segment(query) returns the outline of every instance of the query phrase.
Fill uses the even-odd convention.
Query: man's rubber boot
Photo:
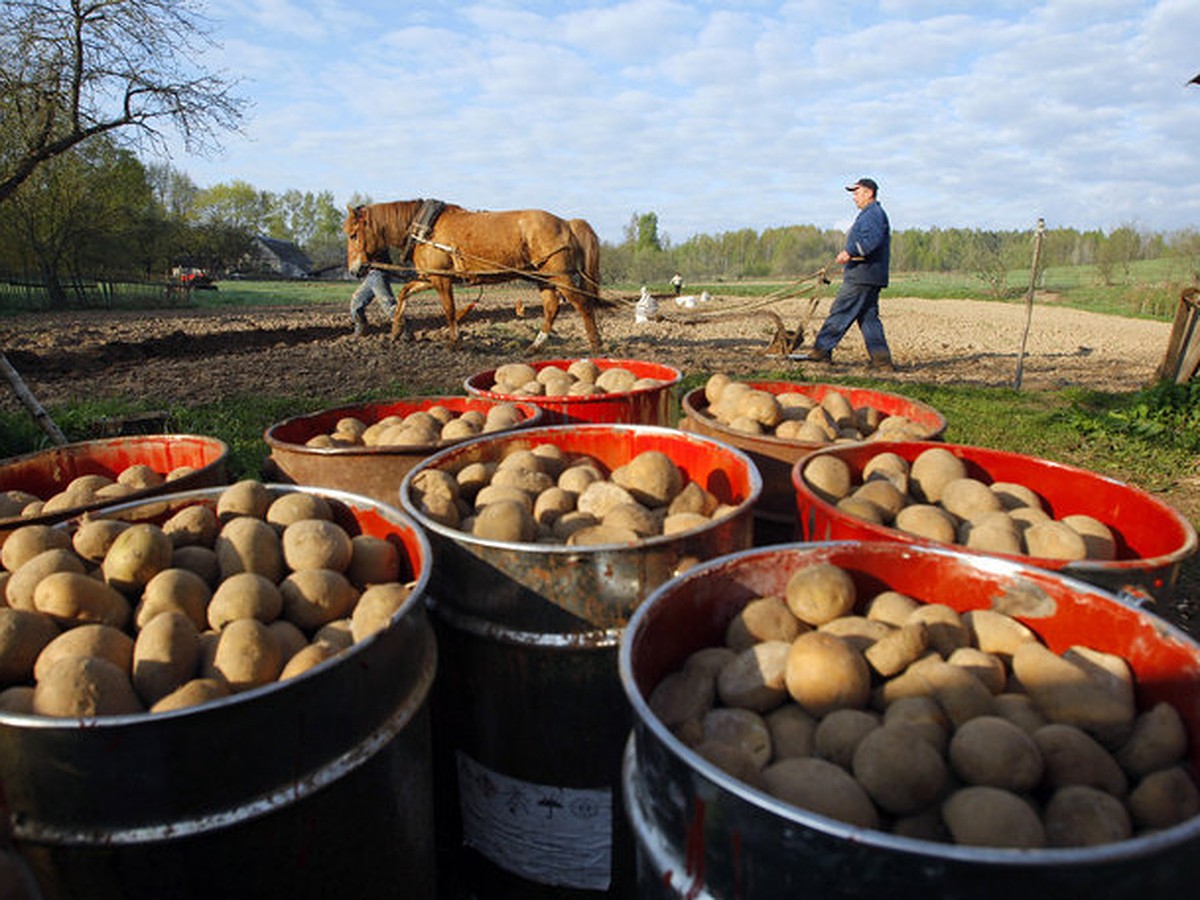
[[[367,325],[367,320],[365,314],[362,310],[357,310],[352,313],[353,329],[353,336],[358,337],[362,336],[365,332]]]
[[[870,359],[870,369],[878,371],[887,371],[894,372],[896,369],[889,352],[872,352]]]
[[[813,348],[809,350],[795,353],[789,355],[789,359],[803,361],[825,363],[831,363],[832,360],[830,351]]]

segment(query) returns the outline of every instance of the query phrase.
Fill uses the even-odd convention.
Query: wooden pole
[[[0,366],[19,399],[43,429],[56,444],[63,445],[68,443],[65,436],[29,389],[19,374],[4,354],[0,351]]]
[[[1030,330],[1034,297],[1040,264],[1040,260],[1045,227],[1044,219],[1039,217],[1037,221],[1034,249],[1029,286],[1026,298],[1026,319],[1018,357],[1014,388],[1019,390],[1022,384],[1023,370],[1023,363],[1028,335]]]

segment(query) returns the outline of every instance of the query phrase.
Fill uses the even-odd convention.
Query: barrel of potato
[[[1065,575],[1010,560],[991,559],[950,549],[892,543],[831,542],[779,545],[731,555],[699,566],[655,591],[636,612],[621,642],[620,673],[636,719],[623,764],[623,790],[637,844],[639,897],[647,898],[740,897],[903,898],[962,897],[974,900],[1009,900],[1017,896],[1112,898],[1189,895],[1200,877],[1200,816],[1119,842],[1072,848],[1014,849],[949,844],[853,825],[789,804],[726,773],[677,738],[652,711],[647,700],[657,684],[697,650],[723,644],[729,622],[753,597],[784,596],[790,576],[802,566],[828,562],[849,572],[861,600],[891,588],[921,602],[946,604],[959,612],[992,609],[1017,617],[1057,654],[1077,644],[1123,657],[1132,669],[1138,710],[1163,702],[1173,704],[1185,724],[1189,748],[1184,764],[1193,775],[1200,764],[1200,647],[1190,637],[1121,597]]]
[[[410,594],[384,628],[298,676],[176,711],[69,720],[0,711],[0,787],[16,845],[36,876],[46,900],[159,900],[163,898],[363,897],[430,898],[436,896],[430,696],[438,660],[435,639],[424,604],[432,554],[425,534],[397,510],[356,494],[268,484],[276,493],[302,491],[326,497],[347,533],[372,535],[396,546]],[[216,504],[220,488],[165,495],[154,506],[154,521],[191,503]],[[139,504],[107,507],[96,515],[143,521]]]
[[[1182,564],[1197,551],[1197,535],[1193,526],[1180,512],[1145,491],[1097,473],[1048,460],[1010,452],[966,445],[919,442],[883,442],[830,447],[818,451],[798,462],[791,473],[797,502],[801,539],[809,541],[840,540],[888,540],[919,545],[939,542],[857,517],[824,500],[805,480],[802,469],[820,456],[831,455],[847,463],[854,483],[860,483],[864,465],[879,452],[895,453],[910,463],[930,447],[942,447],[963,461],[968,477],[990,484],[999,482],[1023,485],[1040,496],[1046,513],[1056,520],[1071,515],[1087,515],[1106,525],[1115,539],[1115,558],[1068,560],[1005,554],[993,554],[1063,572],[1114,592],[1141,590],[1164,603],[1171,598]]]
[[[387,504],[395,505],[399,485],[408,471],[420,461],[458,440],[442,440],[432,443],[393,445],[308,446],[313,437],[334,434],[340,420],[353,417],[368,425],[393,417],[402,417],[440,407],[457,417],[467,412],[486,413],[503,402],[515,407],[521,418],[516,427],[527,427],[541,423],[543,410],[530,403],[457,396],[426,396],[388,402],[341,407],[287,419],[268,428],[263,437],[270,451],[264,470],[267,478],[275,481],[336,489],[358,493]]]
[[[674,367],[642,360],[602,359],[590,360],[603,372],[612,369],[625,369],[637,379],[653,379],[655,383],[629,390],[589,394],[550,396],[520,396],[516,398],[536,405],[544,410],[543,425],[578,423],[634,424],[667,426],[673,423],[673,389],[682,379],[682,373]],[[513,399],[515,397],[495,390],[496,369],[479,372],[467,378],[464,385],[469,394],[494,400]],[[530,362],[530,366],[538,373],[550,367],[566,370],[577,360],[562,359]]]
[[[137,488],[121,496],[113,494],[102,496],[81,495],[75,500],[56,501],[53,509],[23,516],[16,514],[0,518],[0,543],[15,528],[31,524],[52,524],[116,502],[132,501],[169,492],[175,492],[227,484],[228,447],[224,442],[212,437],[184,434],[162,434],[114,437],[62,445],[0,461],[0,492],[19,491],[46,501],[62,493],[70,483],[81,476],[95,475],[114,481],[131,466],[146,465],[165,478],[162,484]]]
[[[704,387],[687,392],[682,399],[680,428],[719,439],[746,452],[758,468],[763,478],[763,494],[755,513],[759,544],[797,539],[796,505],[791,476],[793,467],[800,458],[827,444],[783,438],[770,433],[755,434],[731,428],[711,415]],[[853,409],[872,409],[885,416],[901,416],[909,420],[924,440],[941,440],[947,426],[945,416],[932,406],[894,393],[818,383],[796,383],[784,381],[746,381],[754,389],[776,394],[801,393],[819,404],[828,392],[842,393]]]
[[[650,591],[698,561],[751,546],[752,509],[762,486],[756,470],[742,452],[706,438],[652,426],[591,424],[529,429],[466,443],[437,454],[411,471],[400,489],[401,504],[428,533],[436,557],[430,584],[430,601],[441,657],[434,702],[434,732],[440,840],[444,853],[443,882],[459,882],[464,897],[632,897],[632,845],[619,802],[620,755],[632,719],[617,678],[616,656],[620,635],[632,612]],[[438,523],[423,512],[412,494],[413,483],[429,468],[456,472],[475,462],[493,462],[514,451],[531,449],[550,443],[571,458],[587,455],[611,470],[646,450],[666,453],[685,476],[730,506],[726,513],[705,525],[632,543],[579,546],[487,540]]]

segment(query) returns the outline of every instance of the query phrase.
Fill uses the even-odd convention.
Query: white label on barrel
[[[504,869],[523,878],[543,884],[589,890],[607,890],[611,877],[612,796],[609,790],[576,789],[525,782],[493,771],[459,751],[457,757],[464,842]]]

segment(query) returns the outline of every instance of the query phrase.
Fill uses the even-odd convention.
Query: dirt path
[[[156,402],[191,404],[263,390],[335,400],[377,385],[398,381],[414,393],[454,393],[469,374],[522,358],[541,318],[534,306],[526,319],[517,319],[504,293],[497,290],[467,319],[461,351],[450,351],[434,305],[427,299],[413,304],[416,342],[391,343],[375,308],[373,330],[364,338],[352,338],[344,306],[280,307],[231,311],[82,312],[15,316],[0,322],[0,346],[39,400],[48,407],[84,397],[111,396],[153,398]],[[1022,304],[884,297],[882,313],[899,371],[885,377],[892,381],[1013,386],[1027,314]],[[1118,392],[1133,391],[1149,383],[1164,355],[1170,329],[1167,323],[1125,319],[1040,304],[1034,309],[1022,364],[1022,388],[1032,391],[1079,387]],[[605,310],[600,319],[607,357],[650,359],[678,367],[686,374],[722,370],[736,374],[795,367],[793,362],[762,355],[775,330],[768,318],[750,313],[738,320],[689,325],[669,320],[636,325],[631,306]],[[544,358],[571,358],[588,354],[581,323],[571,310],[562,311]],[[836,352],[833,367],[807,367],[807,378],[865,373],[866,356],[857,330],[851,330]],[[789,328],[803,321],[808,301],[776,307]],[[744,306],[737,300],[719,298],[694,312],[736,312]],[[809,341],[829,308],[824,298],[806,330]],[[661,309],[668,318],[695,315],[668,302]],[[6,390],[0,405],[16,409],[16,398]]]

